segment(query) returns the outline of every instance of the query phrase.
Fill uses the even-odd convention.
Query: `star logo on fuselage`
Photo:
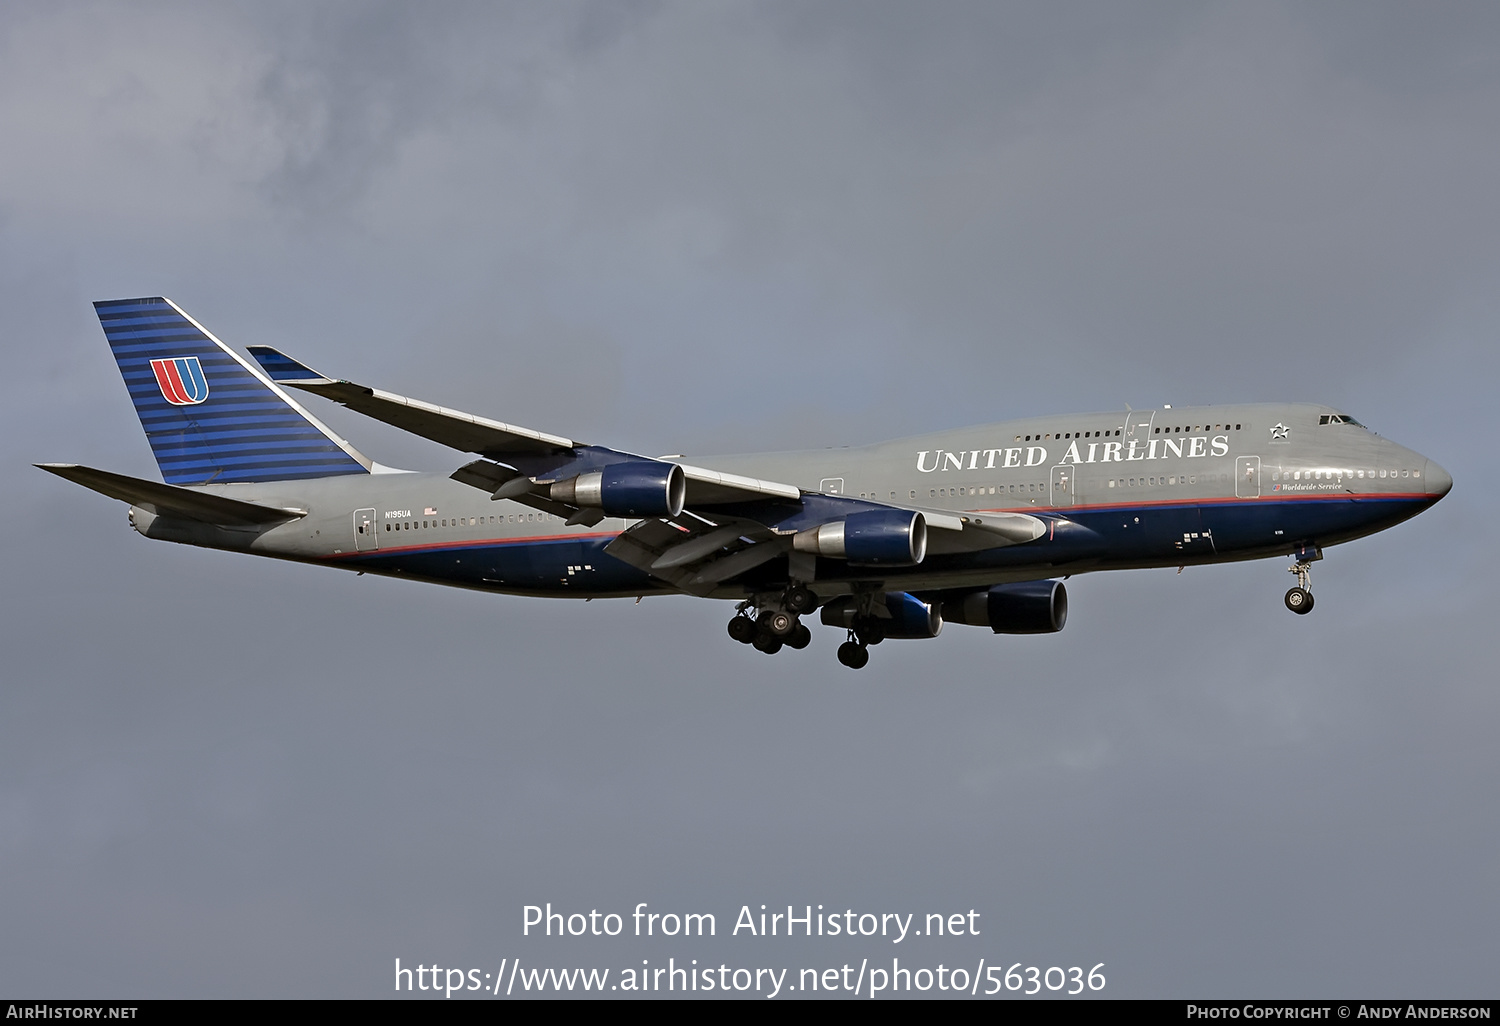
[[[1289,440],[1289,427],[1279,422],[1271,428],[1271,441],[1285,441]]]

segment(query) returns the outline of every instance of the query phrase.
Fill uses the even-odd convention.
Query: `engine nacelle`
[[[585,508],[599,509],[611,517],[675,517],[681,513],[685,502],[685,476],[680,466],[658,461],[641,460],[618,463],[553,484],[549,490],[552,499]]]
[[[880,566],[908,566],[920,563],[925,558],[927,535],[925,519],[920,512],[894,509],[885,509],[853,513],[841,521],[821,525],[815,529],[799,532],[793,538],[793,549],[833,558],[846,559],[850,564]]]
[[[1061,581],[1045,580],[997,585],[985,591],[977,591],[943,603],[943,615],[949,621],[978,626],[988,626],[996,634],[1029,634],[1052,633],[1062,630],[1066,622],[1068,605],[1065,586]]]
[[[940,634],[944,622],[942,608],[936,603],[927,603],[905,592],[888,592],[883,595],[885,610],[891,614],[887,617],[859,615],[857,605],[851,597],[823,606],[820,621],[825,625],[855,630],[866,636],[895,639],[934,638]]]

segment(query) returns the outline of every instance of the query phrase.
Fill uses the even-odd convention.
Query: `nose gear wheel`
[[[1289,610],[1300,615],[1310,612],[1314,605],[1314,599],[1310,589],[1310,563],[1306,561],[1299,561],[1288,569],[1297,577],[1297,586],[1288,590],[1284,597],[1284,603]]]

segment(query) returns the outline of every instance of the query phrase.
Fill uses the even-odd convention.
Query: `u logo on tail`
[[[196,356],[160,359],[151,359],[150,364],[163,397],[173,405],[195,405],[203,402],[208,398],[209,390],[200,362]]]

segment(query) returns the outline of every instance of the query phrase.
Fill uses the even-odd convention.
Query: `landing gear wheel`
[[[760,631],[755,637],[752,643],[757,650],[769,655],[774,654],[782,648],[784,643],[782,639]]]
[[[758,628],[754,620],[745,616],[737,616],[728,623],[727,628],[730,637],[736,641],[746,645],[754,641]]]
[[[1314,597],[1309,591],[1301,587],[1294,587],[1286,593],[1284,600],[1286,607],[1293,612],[1302,615],[1310,612],[1314,605]]]
[[[869,654],[866,647],[856,642],[847,641],[838,648],[837,656],[840,662],[847,667],[854,669],[859,669],[865,666],[869,660]]]
[[[759,624],[763,631],[783,639],[792,633],[798,625],[797,618],[792,614],[780,611],[769,611],[761,614]]]
[[[856,635],[860,644],[866,646],[872,646],[880,644],[885,638],[883,632],[877,629],[869,628],[856,630]]]
[[[797,586],[787,592],[784,600],[788,610],[797,615],[808,613],[814,610],[817,605],[817,597],[815,593],[805,587]]]
[[[1310,612],[1314,604],[1314,600],[1310,590],[1311,586],[1310,576],[1311,562],[1300,558],[1289,570],[1296,578],[1298,584],[1286,593],[1284,601],[1288,609],[1300,615]]]
[[[789,647],[798,650],[805,649],[810,643],[812,639],[812,633],[806,625],[798,624],[785,643]]]

